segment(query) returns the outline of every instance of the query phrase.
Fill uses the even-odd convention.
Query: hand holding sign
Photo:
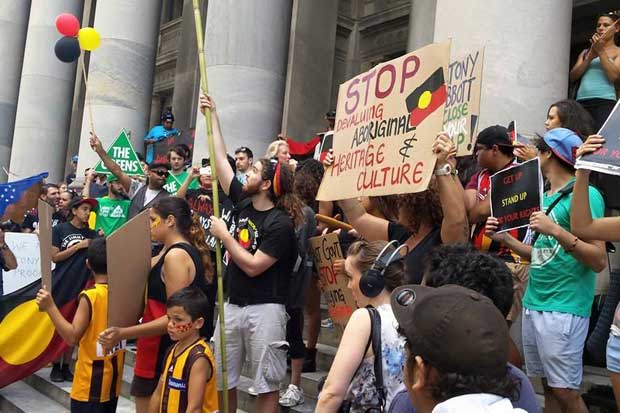
[[[543,211],[538,211],[531,214],[530,221],[530,228],[534,231],[541,234],[546,235],[554,235],[555,230],[559,228],[558,224],[552,221]]]
[[[605,143],[605,139],[600,135],[590,135],[586,140],[576,151],[576,157],[578,158],[589,153],[593,153],[602,148],[604,143]]]

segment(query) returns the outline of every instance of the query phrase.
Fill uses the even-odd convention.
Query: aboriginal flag
[[[68,347],[61,337],[55,332],[55,328],[46,312],[40,312],[34,298],[41,285],[40,279],[7,295],[0,297],[0,388],[4,387],[33,373],[58,359],[60,355],[66,351]],[[72,320],[77,308],[78,296],[81,291],[93,283],[91,273],[85,265],[86,251],[84,248],[58,265],[52,274],[52,288],[54,301],[62,314],[68,320]]]
[[[446,101],[447,93],[444,79],[443,68],[439,67],[436,71],[408,96],[406,100],[407,109],[410,113],[410,126],[416,127],[427,117],[442,105]]]

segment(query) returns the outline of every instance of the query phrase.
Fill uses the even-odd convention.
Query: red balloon
[[[56,27],[59,33],[65,36],[76,37],[80,28],[80,23],[78,19],[74,15],[67,13],[61,13],[56,19]]]

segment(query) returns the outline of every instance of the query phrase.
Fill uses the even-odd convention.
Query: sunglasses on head
[[[161,177],[168,177],[169,173],[168,171],[158,170],[154,170],[150,171],[157,175]]]

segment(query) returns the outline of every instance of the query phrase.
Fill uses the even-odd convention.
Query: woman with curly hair
[[[428,253],[436,246],[443,243],[466,242],[469,235],[469,228],[464,203],[464,191],[456,175],[451,172],[455,169],[451,164],[456,148],[446,133],[440,133],[433,144],[433,152],[437,157],[434,177],[426,191],[401,195],[398,202],[398,223],[374,216],[367,212],[356,199],[340,201],[340,205],[348,221],[363,239],[370,240],[395,240],[408,246],[409,251],[405,257],[405,279],[407,283],[422,283],[424,262]]]
[[[162,372],[165,353],[172,343],[167,331],[168,319],[166,315],[166,302],[168,297],[180,289],[187,287],[195,287],[204,291],[213,278],[213,268],[210,258],[210,251],[205,241],[206,237],[198,218],[192,211],[185,200],[177,197],[167,197],[154,204],[150,211],[151,240],[163,243],[164,247],[159,255],[152,258],[152,268],[148,278],[146,295],[147,301],[141,324],[122,328],[111,326],[100,334],[99,340],[105,348],[112,348],[123,340],[138,338],[136,364],[134,370],[134,378],[131,388],[131,394],[135,397],[137,413],[144,413],[148,411],[150,397],[155,390]],[[209,326],[204,326],[200,333],[204,334]]]

